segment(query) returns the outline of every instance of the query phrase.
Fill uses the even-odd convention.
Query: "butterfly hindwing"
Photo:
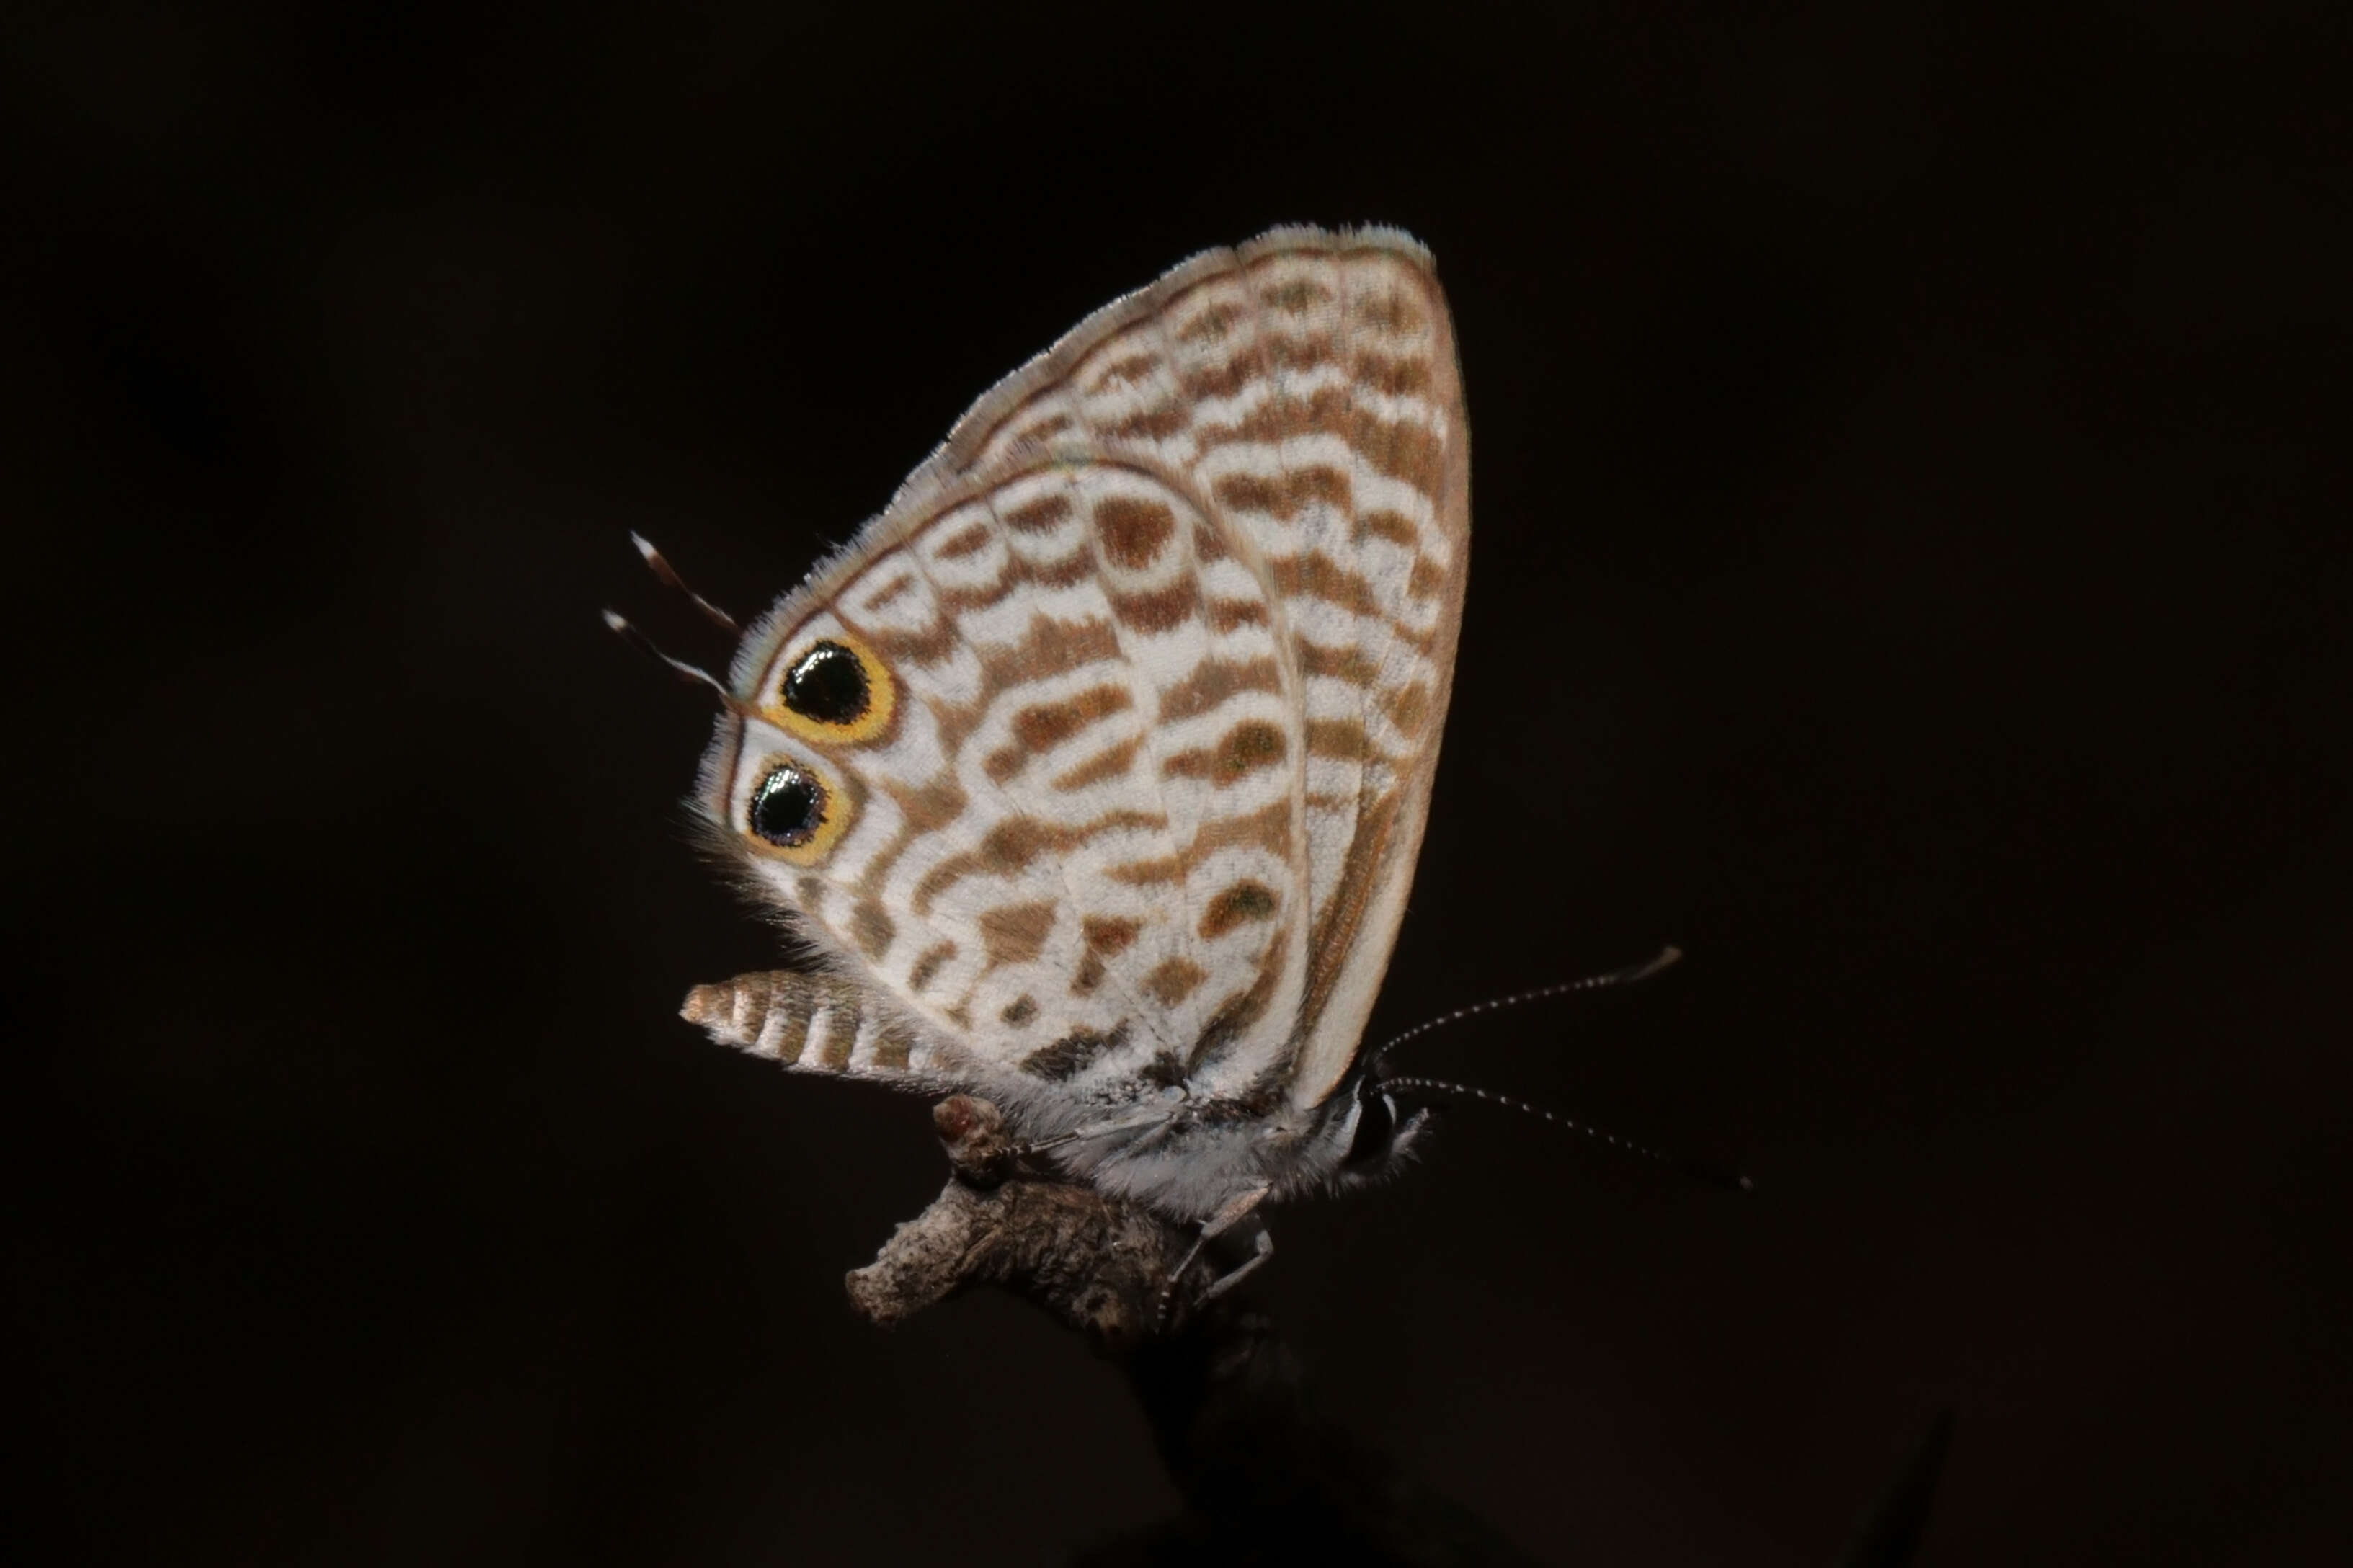
[[[743,724],[729,809],[741,815],[767,771],[780,763],[809,769],[835,798],[840,835],[812,864],[775,867],[771,880],[838,960],[871,978],[942,1041],[940,1057],[979,1083],[1060,1085],[1075,1099],[1093,1078],[1212,1071],[1221,1052],[1248,1072],[1247,1026],[1295,1012],[1305,920],[1298,768],[1302,728],[1262,584],[1234,559],[1219,528],[1171,478],[1124,462],[1038,460],[940,504],[893,543],[866,552],[835,592],[781,630],[768,670],[746,695],[767,706],[806,650],[834,642],[871,658],[894,692],[887,727],[839,743],[780,722]]]

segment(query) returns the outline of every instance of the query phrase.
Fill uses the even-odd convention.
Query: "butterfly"
[[[1198,257],[1103,308],[978,400],[878,515],[742,636],[693,802],[724,856],[814,950],[815,968],[697,988],[683,1012],[717,1039],[802,1071],[984,1096],[1071,1177],[1216,1234],[1272,1201],[1377,1174],[1415,1137],[1363,1055],[1362,1038],[1399,928],[1425,828],[1461,624],[1469,547],[1467,426],[1452,325],[1428,250],[1398,230],[1289,227]]]

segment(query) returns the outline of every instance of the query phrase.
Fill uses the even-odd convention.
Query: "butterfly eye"
[[[1358,1091],[1359,1114],[1352,1142],[1344,1163],[1352,1166],[1385,1158],[1390,1148],[1396,1125],[1395,1102],[1378,1088],[1377,1080],[1369,1077],[1361,1080]]]
[[[750,827],[756,836],[780,849],[797,849],[810,845],[826,823],[828,795],[814,775],[788,763],[775,768],[756,788],[750,809]]]
[[[865,716],[871,705],[871,692],[862,662],[852,649],[830,640],[817,643],[793,665],[783,686],[786,708],[797,714],[826,724],[847,726]]]
[[[861,743],[881,736],[889,726],[896,693],[889,672],[863,642],[845,632],[813,642],[790,660],[777,687],[777,706],[768,709],[771,718],[788,732],[822,744]]]

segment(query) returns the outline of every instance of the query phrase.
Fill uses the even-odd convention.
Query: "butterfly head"
[[[1427,1130],[1430,1113],[1423,1108],[1403,1112],[1385,1085],[1387,1075],[1377,1061],[1360,1068],[1342,1096],[1335,1096],[1335,1103],[1350,1106],[1345,1116],[1335,1121],[1329,1138],[1344,1152],[1332,1175],[1336,1185],[1349,1186],[1377,1180],[1394,1172]]]

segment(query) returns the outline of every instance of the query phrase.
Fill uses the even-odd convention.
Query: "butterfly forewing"
[[[733,672],[737,694],[769,719],[724,719],[707,782],[709,807],[744,837],[752,862],[849,977],[871,983],[922,1037],[910,1059],[1012,1097],[1048,1084],[1080,1121],[1092,1086],[1154,1080],[1202,1095],[1322,1102],[1353,1061],[1410,883],[1448,693],[1468,557],[1467,439],[1450,324],[1426,254],[1402,235],[1290,230],[1200,258],[1103,310],[981,400],[879,519],[748,637]],[[855,655],[869,700],[855,721],[807,722],[787,700],[794,671]],[[768,845],[746,831],[765,789],[787,805],[788,844]],[[826,819],[799,823],[809,792],[774,794],[779,766],[822,784]]]

